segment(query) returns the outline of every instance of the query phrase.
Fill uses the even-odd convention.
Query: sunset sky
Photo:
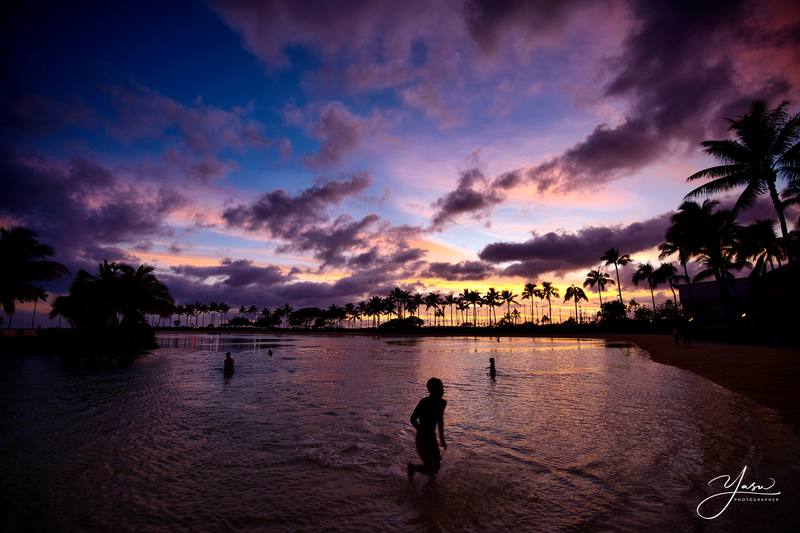
[[[105,259],[152,264],[180,302],[225,301],[232,305],[339,305],[400,286],[422,292],[520,288],[525,281],[552,280],[561,286],[580,282],[611,245],[641,261],[654,261],[670,215],[691,187],[684,178],[711,163],[697,148],[700,140],[727,136],[724,118],[742,114],[753,98],[792,102],[793,111],[800,109],[800,8],[797,2],[510,1],[364,2],[114,2],[3,7],[3,56],[0,224],[28,226],[56,248],[56,258],[75,272]],[[642,289],[634,290],[626,271],[622,286],[631,296],[650,299]],[[745,216],[774,216],[767,204]]]

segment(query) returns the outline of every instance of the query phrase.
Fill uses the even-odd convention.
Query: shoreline
[[[272,334],[305,335],[356,335],[398,337],[517,337],[605,339],[611,341],[630,342],[648,353],[653,361],[689,371],[774,410],[796,430],[800,430],[800,404],[797,400],[797,388],[800,375],[800,348],[777,345],[715,342],[710,340],[692,339],[691,348],[676,348],[671,335],[661,333],[578,331],[496,331],[459,329],[455,331],[440,330],[418,331],[378,331],[367,329],[350,329],[319,331],[292,330],[216,329],[156,329],[155,334],[219,334],[268,335]],[[28,330],[20,334],[0,334],[0,339],[16,344],[37,344],[38,331]]]
[[[359,329],[354,330],[320,331],[234,331],[214,330],[207,333],[213,333],[331,335],[408,336],[495,337],[582,338],[602,339],[610,341],[629,342],[646,351],[654,362],[672,366],[691,372],[774,410],[797,431],[800,432],[800,404],[797,400],[797,389],[800,376],[800,349],[774,345],[734,343],[725,343],[692,338],[691,348],[676,348],[672,335],[659,333],[589,332],[559,332],[487,331],[467,332],[463,331],[395,332],[371,332]],[[182,333],[174,330],[158,330],[158,333]]]

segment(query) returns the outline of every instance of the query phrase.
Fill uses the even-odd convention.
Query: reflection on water
[[[98,529],[144,530],[183,529],[497,530],[637,530],[656,525],[676,530],[780,529],[795,521],[798,439],[771,412],[690,373],[654,363],[634,345],[575,339],[378,338],[355,336],[164,335],[153,353],[130,361],[65,361],[55,357],[0,358],[0,390],[3,529]],[[411,484],[405,479],[404,464],[416,458],[408,417],[432,375],[444,380],[448,405],[445,421],[448,442],[439,479],[431,485],[421,477]],[[738,472],[747,464],[758,478],[774,477],[787,496],[781,503],[735,503],[717,521],[705,522],[695,515],[696,504],[710,493],[706,482],[721,474]],[[223,376],[222,358],[230,350],[237,361],[234,376]],[[488,357],[495,357],[498,373],[494,381],[487,376]]]

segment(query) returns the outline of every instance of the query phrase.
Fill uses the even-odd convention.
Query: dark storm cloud
[[[278,252],[297,251],[314,251],[314,257],[322,262],[321,268],[329,266],[339,266],[345,263],[347,259],[346,255],[356,249],[364,247],[368,244],[365,239],[367,235],[367,231],[381,219],[378,215],[372,214],[357,220],[352,219],[349,215],[341,215],[328,225],[316,225],[309,227],[293,237],[277,249]]]
[[[670,220],[671,213],[666,213],[656,217],[624,226],[594,226],[585,228],[573,233],[562,233],[550,232],[543,235],[536,235],[527,241],[520,243],[499,242],[487,245],[479,254],[480,259],[492,263],[518,262],[505,268],[503,273],[511,275],[537,275],[543,272],[556,271],[564,271],[596,265],[604,251],[611,247],[619,248],[623,253],[630,254],[657,246],[663,239]]]
[[[432,229],[440,231],[447,223],[455,221],[459,216],[470,214],[477,219],[488,219],[494,207],[505,200],[505,192],[523,183],[527,176],[526,171],[521,169],[506,172],[489,181],[479,168],[475,167],[462,172],[457,183],[456,189],[437,199],[432,206],[435,210],[432,220]]]
[[[776,98],[783,96],[790,88],[789,82],[781,77],[765,76],[760,87],[750,90],[739,89],[735,49],[741,34],[747,31],[768,35],[773,32],[766,28],[755,29],[750,25],[754,20],[744,2],[719,0],[700,3],[687,1],[667,2],[635,1],[631,5],[636,24],[624,41],[622,54],[611,63],[612,76],[605,90],[605,96],[627,98],[631,102],[629,112],[618,126],[599,125],[584,140],[557,157],[531,169],[530,177],[542,189],[568,190],[594,186],[635,171],[682,146],[694,147],[710,133],[719,133],[722,113],[740,114],[753,97]],[[775,45],[774,41],[765,38],[760,43],[765,46]],[[781,41],[781,46],[793,46],[800,54],[800,47]]]
[[[372,181],[366,173],[358,173],[346,179],[340,180],[327,180],[292,195],[283,189],[278,189],[264,194],[251,204],[242,204],[224,210],[222,216],[229,226],[242,228],[252,231],[266,231],[274,237],[290,239],[297,236],[310,225],[324,222],[327,218],[327,208],[339,204],[346,198],[364,191]]]
[[[327,307],[333,303],[342,304],[366,298],[372,295],[388,293],[397,283],[412,272],[401,265],[387,266],[383,265],[358,271],[332,282],[292,281],[293,273],[284,275],[274,266],[258,267],[245,260],[223,262],[220,266],[206,267],[182,266],[173,268],[171,272],[160,275],[177,301],[183,303],[198,301],[204,302],[219,301],[235,306],[256,304],[273,308],[288,302],[295,307],[310,306]]]
[[[218,266],[197,266],[183,265],[172,267],[171,271],[189,278],[204,282],[212,278],[221,278],[218,283],[231,287],[243,287],[255,285],[264,286],[269,286],[288,281],[291,277],[284,275],[279,268],[272,265],[261,267],[253,265],[252,261],[244,259],[234,260],[226,258],[222,260]]]
[[[494,51],[499,40],[511,31],[517,31],[527,34],[555,32],[560,29],[575,11],[599,2],[580,0],[564,0],[557,2],[546,0],[466,0],[464,7],[464,14],[470,34],[483,50],[489,52]]]
[[[104,260],[131,259],[130,254],[118,247],[124,244],[132,245],[145,241],[154,236],[169,236],[172,231],[164,222],[165,217],[174,210],[184,205],[185,199],[171,187],[137,186],[122,181],[105,168],[90,161],[77,158],[66,166],[30,156],[25,158],[6,152],[0,155],[0,173],[3,177],[3,190],[0,196],[0,215],[37,231],[42,239],[55,247],[60,261],[67,263],[71,267],[91,267],[93,263]]]
[[[501,193],[492,189],[483,173],[477,168],[471,168],[461,172],[456,189],[437,199],[433,204],[435,211],[432,221],[432,228],[440,229],[449,222],[464,214],[471,214],[479,218],[486,218],[493,207],[504,199]]]
[[[425,277],[429,277],[440,278],[451,281],[459,281],[482,280],[497,274],[495,266],[483,261],[463,261],[458,263],[436,262],[429,263],[427,267],[421,274]]]

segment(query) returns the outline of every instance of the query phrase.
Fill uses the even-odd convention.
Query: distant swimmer
[[[489,361],[490,366],[488,368],[490,377],[494,379],[496,376],[495,358],[490,358]]]
[[[224,372],[227,373],[232,373],[234,370],[234,360],[231,356],[231,352],[227,352],[226,357],[224,361]]]
[[[423,464],[416,464],[408,463],[407,468],[408,478],[412,479],[415,471],[433,477],[441,468],[441,454],[436,436],[437,425],[442,449],[447,449],[444,435],[443,422],[443,414],[448,402],[443,399],[444,389],[442,381],[435,377],[429,379],[426,385],[430,395],[420,400],[413,412],[410,420],[417,432],[415,441],[418,454],[422,460]]]
[[[268,349],[268,354],[269,356],[273,356],[273,353],[271,349]]]

